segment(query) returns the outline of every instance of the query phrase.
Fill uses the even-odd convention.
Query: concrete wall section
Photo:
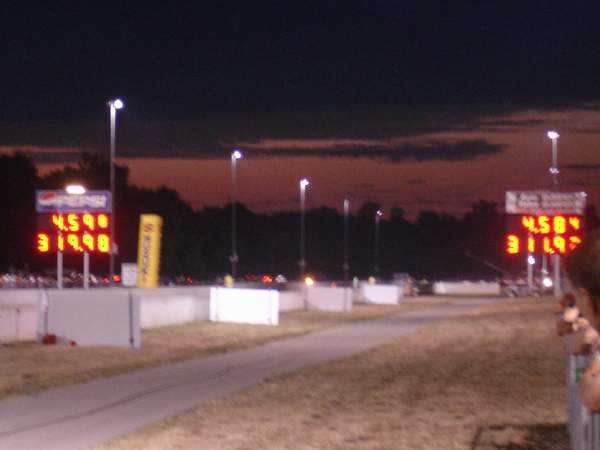
[[[306,292],[308,309],[312,309],[335,312],[352,312],[353,296],[352,288],[337,288],[316,286],[312,286],[307,288]]]
[[[279,319],[279,293],[274,290],[242,289],[231,288],[214,287],[210,289],[210,321],[273,325],[278,325]]]
[[[394,305],[399,303],[399,300],[402,294],[399,286],[395,285],[371,284],[365,283],[361,283],[360,288],[362,300],[366,303],[375,304],[379,304]]]
[[[38,289],[0,289],[0,307],[4,306],[8,306],[12,307],[17,306],[36,306],[38,298]]]
[[[435,282],[433,285],[433,293],[437,295],[500,295],[500,284],[495,282],[480,282],[462,281],[460,282]]]
[[[36,332],[38,321],[38,299],[43,291],[34,289],[2,289],[0,292],[0,342],[5,342],[31,340],[36,339]]]
[[[305,300],[303,291],[299,290],[289,290],[285,291],[279,291],[279,311],[286,311],[304,309],[305,307]]]
[[[37,289],[8,289],[0,290],[0,342],[5,342],[35,339],[37,334],[38,339],[47,333],[49,303],[57,299],[70,298],[73,302],[77,298],[81,303],[91,299],[97,299],[125,298],[130,291],[140,306],[140,326],[147,328],[181,324],[194,321],[204,321],[209,319],[210,287],[177,287],[175,288],[143,289],[134,288],[130,290],[117,288],[84,290],[80,289],[66,289],[61,291],[54,289],[45,290]]]
[[[0,342],[6,342],[32,340],[36,339],[37,313],[37,308],[34,306],[0,306]]]
[[[209,319],[210,287],[182,287],[180,288],[140,289],[132,290],[134,297],[139,298],[141,311],[141,318],[140,320],[142,328],[152,328],[170,325],[176,325],[194,321],[204,321]]]
[[[59,341],[68,343],[72,341],[81,346],[140,346],[140,328],[139,324],[140,314],[139,301],[126,289],[96,289],[86,291],[82,289],[71,289],[67,290],[53,290],[48,292],[47,333],[55,334]]]

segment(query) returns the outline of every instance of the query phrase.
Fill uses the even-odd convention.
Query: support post
[[[89,289],[89,277],[90,279],[89,272],[89,254],[86,250],[84,253],[83,266],[83,285],[84,289]]]
[[[562,294],[561,277],[560,272],[561,274],[560,263],[560,256],[557,254],[553,254],[553,263],[554,281],[553,279],[554,294],[555,298],[559,298]]]
[[[528,252],[527,257],[527,262],[526,260],[527,266],[527,278],[528,288],[530,292],[533,290],[533,270],[534,266],[531,262],[532,254]]]
[[[63,252],[58,250],[57,255],[57,288],[62,290],[63,286]]]

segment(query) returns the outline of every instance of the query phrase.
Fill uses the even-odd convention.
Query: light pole
[[[300,269],[300,279],[303,280],[306,266],[305,251],[305,199],[306,187],[310,184],[307,178],[301,179],[299,184],[300,188],[300,206],[301,210],[300,231],[300,259],[299,263]]]
[[[237,229],[236,206],[236,174],[237,160],[242,159],[242,152],[238,149],[234,149],[231,154],[230,158],[231,162],[231,210],[232,214],[231,223],[231,254],[229,258],[231,265],[231,274],[233,279],[235,280],[237,273],[237,264],[239,260],[237,252]]]
[[[109,270],[111,284],[114,280],[115,264],[116,243],[115,228],[115,203],[115,160],[116,150],[115,146],[116,134],[116,120],[117,110],[123,109],[124,105],[122,100],[117,98],[109,101],[108,104],[110,112],[110,180],[111,202],[110,210],[111,214],[110,226],[111,230],[111,245],[109,257]]]
[[[552,141],[552,165],[549,170],[552,178],[554,188],[557,189],[559,184],[558,179],[559,170],[557,161],[558,155],[558,148],[557,143],[559,136],[558,132],[554,131],[547,131],[547,137]],[[553,287],[554,289],[554,296],[557,298],[561,296],[562,292],[560,276],[560,256],[556,251],[552,256],[554,279]]]
[[[529,292],[531,293],[533,289],[533,274],[534,266],[536,262],[535,258],[530,252],[529,254],[528,252],[526,261],[527,265],[527,281]]]
[[[374,254],[374,273],[376,277],[379,275],[379,243],[380,221],[382,216],[382,212],[379,208],[375,214],[375,231]]]
[[[552,165],[549,169],[553,182],[555,188],[558,184],[558,176],[559,172],[557,159],[558,153],[558,149],[557,142],[560,135],[555,131],[548,131],[547,136],[552,142]]]
[[[344,219],[344,261],[343,265],[344,279],[344,284],[346,287],[348,283],[349,273],[349,216],[350,200],[346,198],[343,203]]]

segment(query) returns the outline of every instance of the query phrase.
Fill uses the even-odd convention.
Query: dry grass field
[[[568,449],[565,427],[566,417],[566,399],[562,341],[555,336],[550,301],[516,299],[482,307],[465,317],[447,320],[426,326],[394,342],[359,355],[275,378],[229,397],[214,401],[198,409],[154,425],[102,446],[100,450],[217,449],[467,449],[487,450]]]
[[[274,340],[316,331],[350,321],[361,320],[395,314],[452,301],[446,298],[414,298],[396,306],[356,306],[351,314],[313,311],[294,311],[281,314],[279,327],[201,322],[144,331],[142,335],[142,349],[103,347],[91,348],[41,345],[31,342],[0,345],[0,398],[12,394],[29,393],[56,386],[86,381],[94,378],[109,376],[145,367],[226,351],[254,346]]]

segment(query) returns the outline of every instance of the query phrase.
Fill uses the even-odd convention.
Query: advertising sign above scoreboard
[[[507,191],[505,208],[507,214],[525,214],[538,216],[543,215],[553,216],[562,214],[579,215],[584,215],[587,194],[584,192],[563,192],[541,191]]]
[[[38,190],[36,193],[36,211],[39,213],[60,213],[109,212],[111,207],[111,199],[110,192],[102,190],[92,191],[88,191],[82,194],[70,194],[62,190]]]

